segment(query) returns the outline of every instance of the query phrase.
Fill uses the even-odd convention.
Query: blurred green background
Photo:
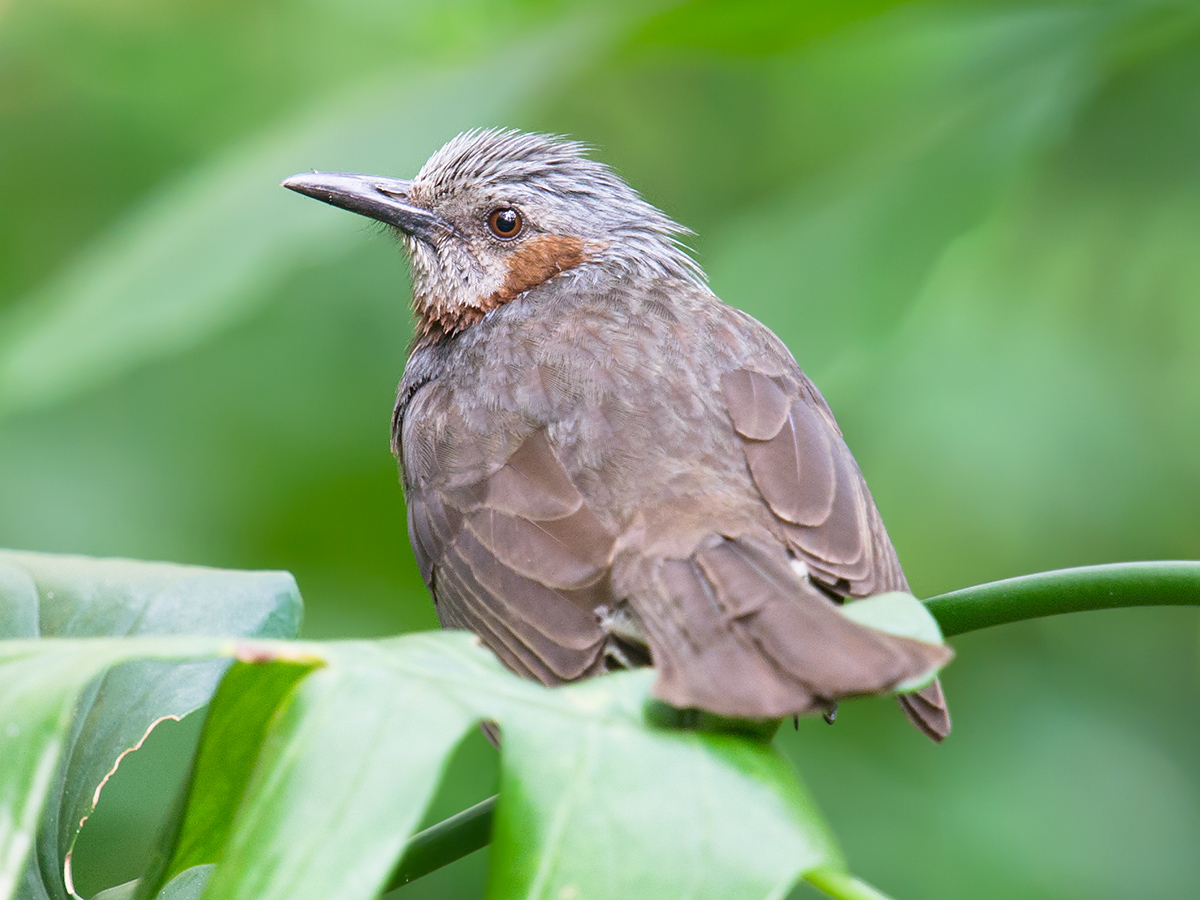
[[[279,179],[312,168],[408,175],[458,129],[497,124],[575,135],[696,235],[692,243],[718,295],[772,326],[827,395],[868,478],[918,596],[1035,570],[1113,561],[1200,556],[1200,5],[1127,0],[1109,2],[505,3],[470,0],[0,0],[0,546],[294,571],[307,600],[307,637],[379,636],[436,625],[406,540],[401,492],[388,448],[389,414],[410,333],[407,274],[398,246],[361,220],[278,189]],[[890,700],[847,704],[834,728],[809,720],[779,737],[822,802],[859,873],[899,898],[1108,898],[1200,896],[1200,681],[1197,612],[1174,609],[1119,611],[1034,622],[961,638],[945,681],[957,729],[941,748],[911,730]],[[76,852],[76,884],[84,894],[135,875],[197,724],[166,725],[119,773]],[[468,741],[433,816],[454,811],[494,790],[496,761],[482,740]],[[400,891],[401,898],[482,896],[486,852]]]

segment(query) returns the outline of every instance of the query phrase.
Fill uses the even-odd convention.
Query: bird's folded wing
[[[721,386],[734,427],[743,439],[743,447],[753,482],[778,521],[793,553],[805,562],[814,578],[846,596],[862,597],[894,590],[908,590],[895,553],[855,461],[820,396],[806,384],[797,389],[785,390],[786,383],[749,369],[738,369],[723,376]]]
[[[605,634],[599,624],[595,609],[610,602],[608,581],[613,538],[584,502],[550,448],[544,432],[532,432],[500,468],[476,482],[450,490],[409,490],[410,535],[423,576],[433,591],[442,624],[476,631],[510,668],[550,685],[602,671]]]

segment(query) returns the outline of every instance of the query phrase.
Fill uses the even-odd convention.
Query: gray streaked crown
[[[608,245],[597,249],[592,261],[627,271],[664,274],[703,282],[704,274],[678,239],[691,232],[646,201],[608,166],[587,156],[589,149],[585,144],[559,136],[504,129],[475,129],[456,136],[431,156],[413,182],[413,198],[435,209],[458,206],[454,201],[465,196],[481,209],[489,202],[510,203],[520,209],[531,227],[543,233],[569,235]]]

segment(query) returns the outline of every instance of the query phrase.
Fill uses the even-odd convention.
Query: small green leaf
[[[922,603],[913,596],[904,592],[889,592],[844,604],[837,608],[848,618],[865,626],[897,636],[911,638],[925,643],[941,645],[944,641],[938,622]]]
[[[845,616],[863,625],[898,636],[910,638],[932,644],[942,645],[944,641],[937,621],[925,606],[913,596],[904,592],[889,592],[849,603],[838,608]],[[937,674],[939,667],[935,667],[923,673],[900,683],[893,688],[896,693],[905,693],[918,690],[930,683]]]

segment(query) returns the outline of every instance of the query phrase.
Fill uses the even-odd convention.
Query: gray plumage
[[[436,153],[412,182],[347,175],[296,176],[286,186],[389,222],[401,230],[412,261],[418,338],[401,383],[393,419],[393,440],[406,490],[410,539],[444,626],[472,629],[512,670],[550,685],[652,660],[658,672],[655,694],[676,706],[752,718],[831,711],[841,697],[881,692],[947,661],[949,650],[861,627],[838,612],[839,602],[908,587],[877,509],[828,406],[779,340],[760,323],[716,299],[679,239],[685,232],[572,141],[504,130],[462,134]],[[900,700],[913,723],[938,740],[950,730],[944,700],[937,682]]]

